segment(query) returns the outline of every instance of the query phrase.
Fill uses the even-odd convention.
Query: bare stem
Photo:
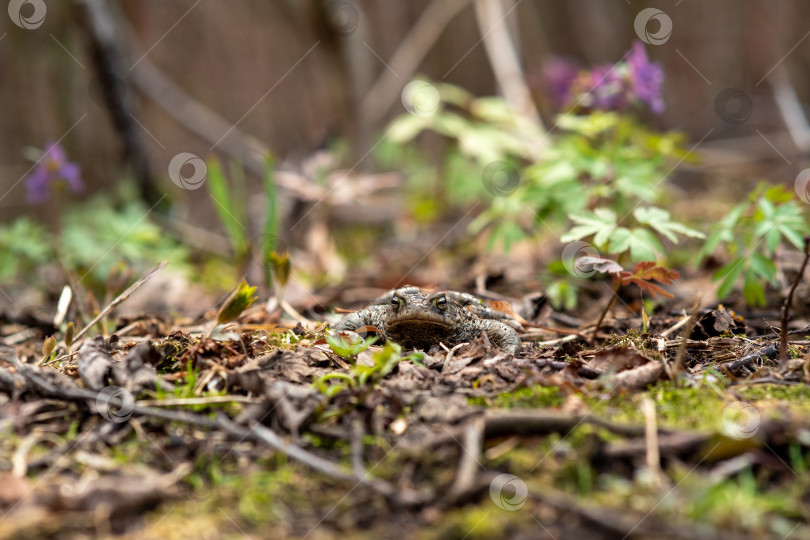
[[[595,344],[597,337],[603,321],[606,315],[611,309],[615,303],[618,296],[618,292],[621,285],[621,278],[617,279],[612,292],[611,298],[609,302],[601,314],[594,328],[591,340],[591,345]]]
[[[786,298],[782,308],[781,335],[779,354],[780,362],[784,365],[787,359],[788,326],[790,307],[791,307],[795,290],[803,276],[810,257],[810,236],[804,236],[804,259],[800,269]]]

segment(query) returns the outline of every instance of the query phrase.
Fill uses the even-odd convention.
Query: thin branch
[[[780,361],[783,365],[787,360],[787,350],[788,332],[789,314],[792,304],[795,291],[799,283],[802,279],[807,265],[810,258],[810,236],[804,236],[804,259],[799,271],[785,300],[782,308],[781,335],[779,354]]]
[[[402,505],[409,506],[424,504],[433,498],[432,494],[420,493],[401,489],[386,481],[366,475],[357,475],[347,471],[338,465],[328,460],[284,440],[274,432],[257,422],[252,425],[249,429],[235,423],[229,418],[221,414],[218,418],[218,425],[233,435],[241,438],[248,437],[258,440],[313,469],[335,479],[354,482],[372,490]]]
[[[609,312],[615,303],[618,297],[618,292],[621,286],[621,279],[617,278],[613,289],[611,297],[608,304],[602,312],[595,326],[591,340],[591,345],[594,345],[597,339],[599,330],[600,330],[603,321],[608,312]]]
[[[420,64],[452,19],[473,0],[434,0],[423,12],[399,46],[389,61],[390,70],[384,70],[368,92],[363,102],[362,110],[365,114],[365,120],[372,128],[380,123],[396,101],[399,94],[418,68]]]
[[[700,305],[702,300],[702,296],[697,298],[693,304],[690,315],[685,324],[685,329],[682,335],[680,344],[676,356],[671,376],[673,382],[677,380],[677,376],[683,371],[684,359],[689,338],[694,329],[696,323]]]
[[[810,151],[810,124],[799,99],[785,69],[780,68],[771,83],[776,104],[793,142],[797,148],[803,153]]]
[[[89,323],[80,331],[74,336],[73,344],[77,343],[84,334],[98,322],[109,314],[116,307],[123,302],[127,300],[130,296],[156,273],[164,268],[169,262],[163,261],[150,270],[149,272],[139,279],[117,297],[109,304]]]
[[[528,86],[525,82],[524,76],[516,46],[509,34],[508,26],[505,20],[508,14],[504,9],[503,0],[476,0],[475,5],[476,19],[489,61],[501,92],[506,101],[524,116],[543,129],[543,123],[538,111],[532,99]]]

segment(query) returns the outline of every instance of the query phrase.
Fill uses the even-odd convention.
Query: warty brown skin
[[[515,329],[522,330],[521,325],[506,314],[486,307],[475,297],[469,294],[451,291],[446,291],[429,294],[410,286],[389,291],[365,308],[347,315],[332,328],[337,331],[355,331],[365,326],[372,326],[379,330],[386,339],[408,348],[428,349],[439,342],[449,346],[471,341],[484,332],[495,345],[514,355],[521,353],[521,342]]]

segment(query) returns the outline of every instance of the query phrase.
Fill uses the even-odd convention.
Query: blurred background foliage
[[[271,275],[290,262],[305,291],[349,281],[387,287],[399,281],[467,287],[478,277],[504,276],[525,291],[545,285],[558,293],[556,305],[573,307],[570,276],[559,282],[561,240],[584,239],[605,253],[634,259],[667,256],[674,262],[697,259],[670,251],[676,241],[702,255],[711,272],[744,257],[739,250],[756,246],[768,223],[782,232],[743,273],[748,303],[765,301],[752,282],[775,284],[776,271],[763,263],[781,245],[794,245],[806,228],[803,204],[770,191],[752,191],[750,207],[734,207],[765,178],[789,190],[810,149],[802,119],[807,96],[810,41],[805,41],[810,4],[780,0],[661,3],[588,0],[414,0],[240,2],[126,0],[50,3],[41,27],[27,31],[1,18],[0,64],[9,75],[0,86],[0,100],[7,104],[0,127],[0,216],[0,267],[1,303],[13,303],[13,283],[28,282],[56,295],[65,277],[46,267],[54,264],[92,290],[103,291],[112,270],[125,263],[137,274],[161,259],[210,289],[228,289],[241,274],[268,290],[278,287]],[[25,187],[38,155],[56,140],[81,171],[82,190],[73,184],[34,205]],[[181,189],[167,174],[171,159],[185,151],[209,163],[204,189]],[[664,44],[639,43],[633,19],[651,5],[665,11],[674,29]],[[633,103],[607,84],[628,85],[639,62],[648,83],[661,71],[660,93],[637,91]],[[563,96],[550,77],[569,70]],[[734,226],[751,225],[742,243],[732,241]],[[731,210],[724,229],[708,230]],[[732,291],[727,267],[722,292]],[[699,237],[711,232],[709,250]],[[801,114],[788,115],[792,103]]]

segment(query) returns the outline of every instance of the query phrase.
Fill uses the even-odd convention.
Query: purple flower
[[[605,110],[620,110],[626,108],[628,104],[628,98],[626,90],[626,83],[616,66],[606,65],[604,66],[598,66],[591,71],[587,81],[588,87],[585,91],[590,99],[583,100],[583,104],[590,100],[589,105],[593,108]]]
[[[559,58],[553,58],[544,66],[543,75],[550,94],[555,101],[561,105],[565,105],[570,102],[572,85],[579,74],[579,69],[577,65],[571,61]]]
[[[84,188],[79,167],[76,163],[68,162],[64,149],[58,143],[48,144],[43,155],[37,163],[33,171],[26,180],[27,194],[27,199],[30,204],[40,204],[45,202],[50,198],[52,187],[60,187],[65,184],[75,193],[81,192]]]
[[[576,66],[570,62],[562,60],[552,60],[547,66],[545,73],[550,94],[562,105],[576,109],[625,110],[635,103],[645,103],[655,114],[664,111],[664,104],[661,93],[664,76],[660,63],[649,62],[642,41],[635,40],[626,61],[617,64],[597,66],[591,70],[577,70]]]
[[[643,44],[640,40],[635,40],[631,51],[627,58],[627,62],[630,68],[630,78],[632,85],[632,91],[638,99],[648,104],[652,111],[659,113],[664,110],[664,104],[661,93],[664,76],[660,63],[653,63],[649,61]]]

